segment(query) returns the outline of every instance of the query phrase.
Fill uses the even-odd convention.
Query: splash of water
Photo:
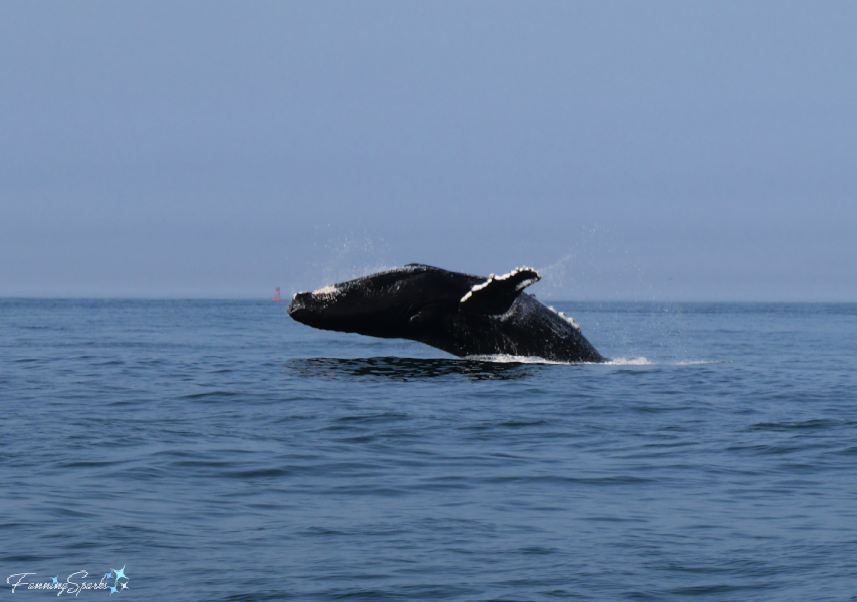
[[[303,290],[310,290],[361,277],[376,272],[387,270],[393,268],[388,259],[390,249],[389,244],[382,238],[375,236],[369,232],[348,232],[330,237],[313,243],[313,256],[319,258],[307,264],[300,285]]]

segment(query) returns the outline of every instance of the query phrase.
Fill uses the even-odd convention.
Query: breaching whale
[[[575,321],[539,302],[535,297],[521,291],[542,278],[536,270],[524,267],[498,277],[492,274],[487,278],[449,271],[421,264],[409,264],[403,267],[377,273],[309,292],[296,293],[288,308],[289,315],[297,321],[315,328],[386,338],[404,338],[427,344],[459,357],[489,355],[531,356],[560,362],[599,362],[606,361],[581,333]]]

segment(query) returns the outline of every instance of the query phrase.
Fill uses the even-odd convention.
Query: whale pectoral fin
[[[485,282],[473,286],[469,292],[463,296],[460,302],[461,309],[471,313],[502,314],[509,310],[515,300],[525,288],[541,279],[541,275],[534,269],[524,267],[515,269],[508,274],[498,277],[491,275]]]

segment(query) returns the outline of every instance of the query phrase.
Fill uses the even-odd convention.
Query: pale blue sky
[[[277,284],[288,294],[379,267],[421,262],[473,273],[500,273],[524,264],[544,270],[545,280],[534,288],[540,296],[571,299],[857,300],[857,4],[850,2],[490,2],[3,2],[0,15],[0,296],[270,296]]]

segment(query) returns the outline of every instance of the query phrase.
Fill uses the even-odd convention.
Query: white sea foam
[[[480,355],[466,356],[464,359],[472,361],[480,361],[498,363],[510,363],[533,364],[556,365],[566,365],[568,363],[549,360],[539,357],[523,356],[519,356],[504,354],[497,354],[495,355]]]
[[[565,362],[549,360],[538,357],[520,356],[503,354],[495,355],[481,355],[465,356],[465,360],[499,363],[537,364],[542,365],[577,365],[581,364],[609,366],[691,366],[730,363],[727,361],[693,361],[689,360],[681,361],[652,361],[644,357],[614,358],[604,362]]]
[[[629,358],[615,358],[604,363],[604,365],[621,366],[651,366],[655,365],[670,366],[692,366],[718,364],[731,363],[727,361],[693,360],[667,360],[651,361],[644,357],[633,357]]]
[[[619,366],[632,365],[636,366],[641,365],[654,365],[647,358],[643,357],[634,357],[630,358],[615,358],[605,362],[605,365],[614,365]]]

